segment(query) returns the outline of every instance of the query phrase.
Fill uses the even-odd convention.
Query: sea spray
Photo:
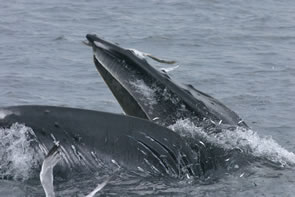
[[[33,144],[37,142],[34,133],[32,129],[22,124],[15,123],[9,128],[0,128],[0,178],[10,178],[20,180],[26,180],[32,177],[38,171],[34,171],[34,169],[39,168],[42,160],[43,156],[42,152],[38,149],[34,148]]]
[[[280,145],[274,140],[270,137],[262,137],[258,135],[255,131],[241,127],[237,127],[233,130],[227,129],[222,129],[222,131],[217,133],[212,133],[212,134],[205,132],[203,128],[197,126],[192,122],[188,118],[183,120],[179,120],[174,124],[169,127],[169,128],[183,136],[188,137],[196,138],[200,138],[205,141],[219,147],[230,151],[236,149],[256,157],[268,160],[279,164],[283,167],[287,165],[291,166],[295,165],[295,154],[287,150]]]

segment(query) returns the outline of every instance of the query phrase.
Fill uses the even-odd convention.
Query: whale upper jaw
[[[205,120],[210,124],[209,122],[248,127],[237,114],[212,97],[200,91],[196,90],[193,86],[189,85],[184,87],[173,82],[165,72],[161,72],[150,65],[142,54],[132,50],[123,48],[117,45],[102,39],[93,34],[88,34],[86,37],[93,49],[94,61],[97,69],[126,114],[151,120],[155,120],[161,124],[167,126],[175,123],[178,119],[193,118],[199,123]]]

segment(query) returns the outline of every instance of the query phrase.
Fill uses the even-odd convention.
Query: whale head
[[[158,80],[152,74],[159,72],[148,64],[144,57],[144,55],[139,52],[134,50],[121,48],[117,45],[102,39],[94,35],[88,34],[86,37],[93,49],[93,57],[95,65],[97,69],[126,114],[146,119],[153,119],[158,115],[152,112],[154,110],[148,110],[156,101],[154,97],[152,87],[149,86]],[[143,92],[141,88],[145,90]]]
[[[176,83],[171,80],[167,73],[158,70],[149,64],[146,58],[150,57],[154,59],[151,55],[131,49],[124,48],[100,38],[96,35],[89,33],[86,37],[89,41],[88,45],[92,46],[93,50],[93,58],[97,69],[119,103],[126,114],[138,117],[156,121],[163,125],[171,125],[180,119],[184,119],[193,117],[196,122],[201,122],[203,121],[221,123],[232,125],[246,126],[246,124],[239,118],[237,114],[212,97],[196,89],[190,85],[183,86]]]

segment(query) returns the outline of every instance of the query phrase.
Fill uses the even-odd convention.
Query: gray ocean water
[[[121,109],[97,72],[92,60],[92,50],[81,43],[87,33],[95,33],[124,47],[137,49],[163,58],[176,60],[178,67],[168,74],[179,83],[188,83],[220,100],[244,119],[250,126],[255,134],[244,136],[255,156],[266,157],[269,161],[281,163],[280,167],[269,163],[250,166],[248,170],[225,175],[217,180],[201,183],[196,180],[178,180],[161,177],[143,178],[123,175],[112,181],[100,194],[104,196],[295,196],[295,175],[294,171],[295,161],[295,125],[295,87],[295,1],[290,0],[280,1],[269,0],[253,1],[232,0],[224,1],[213,0],[181,1],[174,0],[124,1],[91,0],[87,1],[52,1],[22,0],[2,1],[0,8],[0,106],[27,104],[56,105],[122,113]],[[0,196],[45,196],[38,181],[0,180]],[[89,178],[62,182],[57,186],[58,196],[82,196],[93,187],[93,179]],[[151,62],[157,68],[169,68],[169,66]]]

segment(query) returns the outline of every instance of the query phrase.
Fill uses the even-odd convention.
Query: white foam
[[[0,110],[0,119],[3,119],[7,116],[11,114],[12,114],[12,112],[5,110]]]
[[[181,135],[186,136],[196,137],[205,139],[207,142],[212,143],[218,146],[228,150],[238,149],[252,155],[256,157],[262,158],[281,164],[282,166],[289,165],[295,165],[295,154],[287,150],[280,145],[274,140],[270,137],[260,137],[254,130],[246,129],[241,127],[237,127],[234,131],[230,130],[223,130],[222,132],[215,134],[209,134],[205,132],[202,128],[196,126],[190,121],[187,119],[185,120],[180,120],[170,127],[173,130],[180,133]]]
[[[15,123],[10,128],[6,129],[0,128],[0,176],[7,176],[12,177],[15,179],[25,180],[31,177],[32,173],[34,173],[34,169],[38,167],[42,159],[42,151],[34,149],[32,145],[35,141],[31,138],[33,132],[32,129],[21,124]]]

